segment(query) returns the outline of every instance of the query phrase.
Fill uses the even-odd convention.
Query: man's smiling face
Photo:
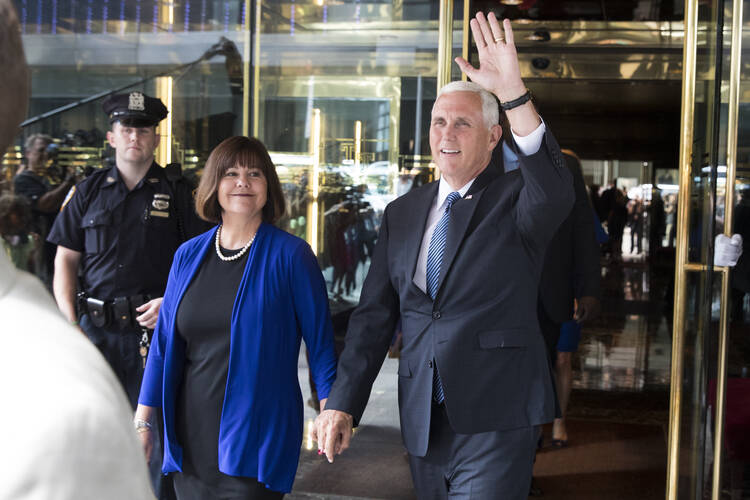
[[[458,189],[477,176],[488,164],[493,150],[500,138],[501,130],[497,124],[489,130],[483,119],[481,99],[477,93],[465,91],[459,91],[440,95],[433,108],[430,130],[430,143],[433,160],[440,169],[442,174],[453,188]]]

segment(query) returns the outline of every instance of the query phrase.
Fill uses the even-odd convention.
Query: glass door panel
[[[729,332],[727,341],[725,411],[721,460],[721,491],[731,499],[750,497],[750,475],[747,470],[750,459],[750,445],[748,425],[750,421],[750,354],[750,303],[747,296],[750,291],[750,75],[741,72],[739,76],[738,108],[737,115],[736,174],[734,186],[732,232],[740,234],[744,238],[745,252],[730,273]],[[750,43],[750,2],[742,2],[742,46],[740,68],[747,68],[750,63],[750,55],[745,52]],[[715,384],[708,387],[711,398],[715,392]]]
[[[743,2],[727,0],[708,4],[695,2],[690,8],[697,12],[695,45],[691,47],[690,37],[686,36],[686,50],[695,50],[694,74],[689,64],[685,65],[685,79],[694,79],[694,105],[686,110],[689,101],[683,100],[683,128],[681,196],[689,195],[689,199],[680,201],[680,225],[687,227],[678,244],[685,250],[678,265],[675,307],[675,352],[673,356],[672,432],[678,439],[670,457],[670,484],[668,498],[721,498],[722,492],[738,485],[741,491],[743,469],[737,465],[736,425],[733,429],[735,448],[728,454],[725,427],[716,424],[717,416],[725,412],[724,424],[727,430],[741,407],[742,367],[749,358],[742,352],[742,340],[731,341],[744,326],[744,294],[741,283],[744,273],[740,267],[730,274],[726,268],[713,267],[714,239],[717,234],[742,230],[745,206],[744,188],[750,181],[750,176],[742,171],[742,156],[736,157],[734,139],[743,122],[742,92],[737,90],[740,82],[739,63]],[[732,383],[725,382],[727,352],[731,352],[728,373]],[[685,127],[691,127],[690,145],[686,147]],[[725,385],[733,392],[725,401],[722,397]],[[732,322],[728,345],[726,333],[730,318]]]
[[[279,2],[262,0],[261,7],[257,84],[257,136],[267,145],[278,168],[289,203],[289,215],[280,226],[308,240],[318,256],[333,303],[346,308],[356,304],[369,265],[384,207],[395,197],[435,178],[429,155],[429,117],[437,86],[439,2],[334,2],[311,0]]]

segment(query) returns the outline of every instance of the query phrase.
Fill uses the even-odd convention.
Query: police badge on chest
[[[154,217],[169,218],[170,195],[163,193],[155,193],[152,200],[151,205],[149,212],[149,216]]]

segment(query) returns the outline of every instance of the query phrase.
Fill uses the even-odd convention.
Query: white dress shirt
[[[426,276],[427,256],[430,242],[436,226],[443,214],[447,197],[455,189],[449,185],[445,178],[441,176],[438,193],[428,215],[419,255],[413,279],[414,284],[421,290],[426,293]],[[511,131],[521,153],[526,156],[536,153],[539,149],[546,129],[543,121],[537,128],[527,136],[521,137]],[[457,190],[462,199],[465,196],[476,178]]]

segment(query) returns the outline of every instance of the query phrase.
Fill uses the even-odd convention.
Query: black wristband
[[[519,97],[513,100],[506,102],[500,102],[500,105],[503,110],[506,111],[513,109],[524,104],[530,100],[531,98],[530,90],[527,89],[525,93]]]

